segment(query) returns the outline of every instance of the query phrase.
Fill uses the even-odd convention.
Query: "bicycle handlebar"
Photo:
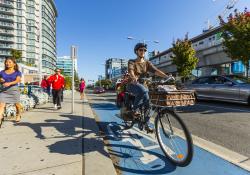
[[[168,82],[172,80],[173,81],[175,81],[175,78],[171,75],[166,78],[164,78],[158,81],[152,81],[152,77],[148,78],[140,78],[140,80],[152,83],[161,84],[167,83]]]

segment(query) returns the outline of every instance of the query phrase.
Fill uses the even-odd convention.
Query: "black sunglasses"
[[[139,49],[137,50],[147,52],[147,50],[145,49]]]

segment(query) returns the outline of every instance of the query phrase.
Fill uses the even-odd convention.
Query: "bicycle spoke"
[[[190,153],[192,146],[190,147],[190,137],[188,140],[186,136],[187,136],[186,129],[183,129],[183,123],[180,123],[180,118],[172,111],[173,112],[168,112],[158,115],[162,115],[157,117],[157,123],[156,121],[157,126],[156,130],[157,138],[162,149],[166,156],[172,161],[177,164],[181,165],[185,165],[190,162],[192,157],[192,153]]]

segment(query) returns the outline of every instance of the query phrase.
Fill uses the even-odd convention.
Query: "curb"
[[[84,135],[83,142],[83,164],[84,174],[89,175],[115,175],[117,174],[114,166],[106,146],[105,146],[103,138],[101,136],[99,128],[96,122],[96,120],[94,114],[90,105],[88,102],[84,102],[83,107],[83,115],[86,121],[84,123],[84,118],[83,121],[83,126],[84,132],[89,132],[89,130],[84,128],[89,128],[87,127],[91,126],[91,131],[88,135]]]

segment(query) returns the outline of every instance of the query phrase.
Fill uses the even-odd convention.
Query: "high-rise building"
[[[3,63],[3,60],[10,55],[11,48],[22,51],[22,58],[21,67],[23,67],[23,74],[37,74],[40,70],[39,66],[42,61],[42,74],[49,74],[53,72],[56,66],[56,23],[57,11],[54,0],[0,0],[0,62]]]
[[[70,56],[64,56],[60,57],[57,57],[57,64],[56,62],[57,68],[61,69],[66,76],[68,76],[72,77],[72,60]],[[74,64],[75,71],[77,72],[77,59],[75,59]]]
[[[116,79],[121,77],[125,72],[127,69],[128,64],[128,60],[127,59],[115,58],[110,58],[106,60],[105,67],[105,75],[106,79],[116,80]]]

